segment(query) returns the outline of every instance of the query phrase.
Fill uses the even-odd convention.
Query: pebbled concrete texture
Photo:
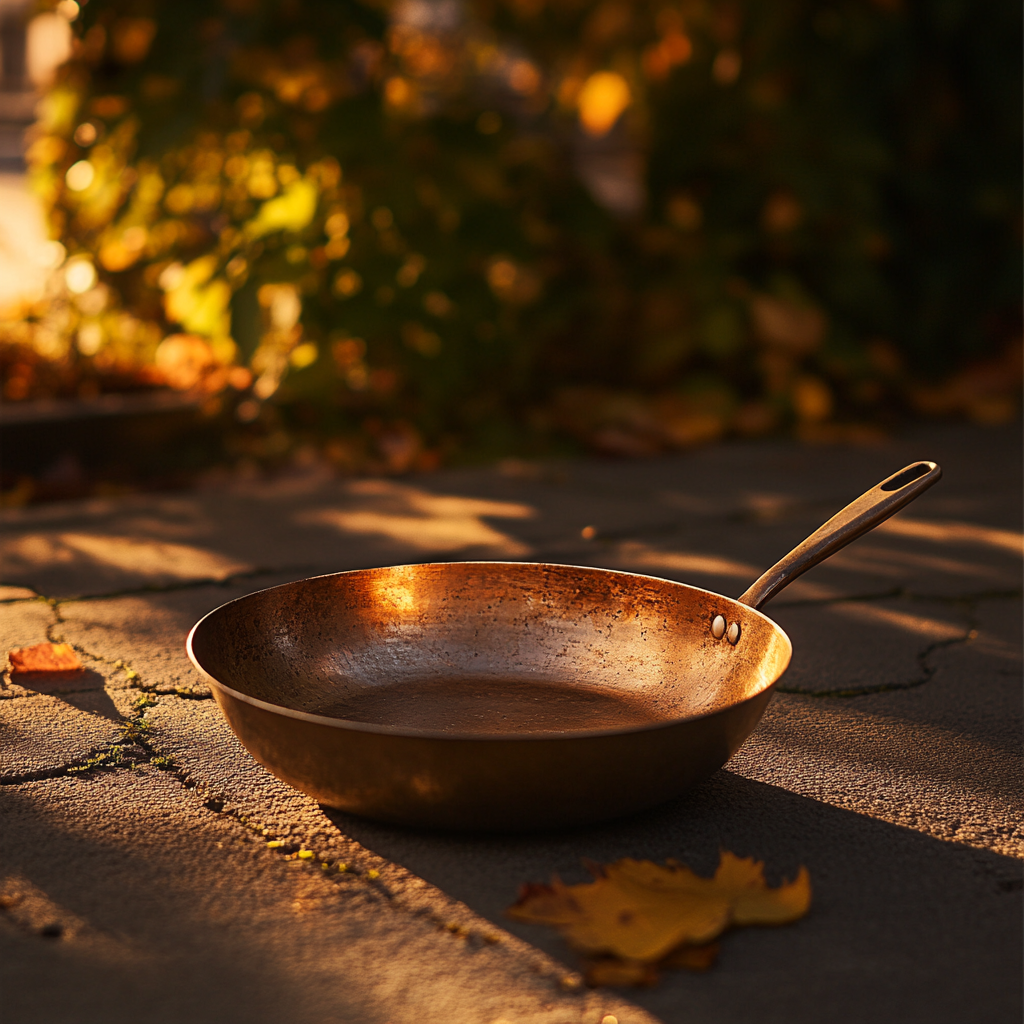
[[[194,1020],[273,1022],[281,1020],[380,1021],[462,1020],[476,1024],[526,1014],[546,1024],[622,1009],[615,995],[559,990],[555,965],[508,949],[508,943],[447,931],[428,917],[397,909],[381,887],[350,873],[327,873],[267,852],[264,843],[229,818],[212,814],[171,774],[146,766],[123,772],[16,785],[5,791],[7,826],[0,841],[6,872],[2,894],[9,907],[0,937],[5,973],[5,1020],[17,1021],[73,1020],[85,1023],[140,1019],[168,1024]]]
[[[119,736],[118,719],[103,714],[103,698],[90,693],[95,710],[74,705],[83,703],[81,696],[72,704],[68,699],[38,692],[32,700],[10,700],[0,703],[0,780],[42,776],[55,772],[63,773],[64,766],[82,763],[104,746],[116,743]],[[39,727],[41,722],[47,723],[44,728]]]
[[[396,480],[337,480],[319,468],[257,480],[221,477],[196,490],[8,510],[0,543],[0,637],[7,649],[47,640],[72,642],[87,668],[80,676],[5,680],[0,693],[0,981],[10,1024],[117,1022],[426,1022],[595,1024],[611,1013],[621,1024],[703,1022],[1015,1022],[1020,1019],[1022,802],[1021,717],[1021,497],[1019,428],[920,427],[875,448],[807,447],[784,441],[727,444],[648,462],[507,463]],[[235,596],[316,573],[432,559],[492,558],[568,562],[660,575],[733,595],[849,500],[896,469],[922,456],[942,463],[946,478],[906,511],[792,585],[767,609],[794,639],[794,661],[759,728],[724,770],[679,800],[645,814],[589,829],[525,837],[451,836],[378,825],[325,808],[268,775],[240,746],[183,653],[184,636],[199,616]],[[585,989],[576,957],[555,933],[502,916],[524,881],[583,880],[582,859],[676,858],[709,873],[721,847],[763,860],[773,883],[806,863],[816,892],[810,916],[792,927],[730,933],[717,968],[704,975],[671,972],[650,990]]]

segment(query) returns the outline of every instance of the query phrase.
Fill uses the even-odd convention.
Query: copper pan
[[[791,657],[791,640],[759,608],[798,576],[898,511],[939,479],[942,471],[932,462],[916,462],[851,503],[755,582],[738,600],[679,583],[617,571],[539,563],[465,562],[397,566],[321,576],[261,591],[225,604],[198,621],[187,641],[188,655],[209,684],[231,727],[248,751],[274,775],[326,805],[379,820],[431,828],[515,831],[569,826],[604,819],[652,806],[673,797],[721,767],[754,729]]]

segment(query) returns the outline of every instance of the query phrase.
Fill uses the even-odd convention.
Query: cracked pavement
[[[7,510],[0,556],[0,635],[6,650],[47,640],[72,643],[86,667],[80,676],[5,677],[0,699],[0,980],[9,1024],[296,1022],[523,1024],[699,1022],[1015,1022],[1020,1019],[1022,802],[1021,723],[1021,459],[1019,429],[928,426],[872,448],[807,447],[783,441],[733,443],[648,462],[509,463],[397,480],[339,480],[315,468],[270,479],[214,478],[193,492],[139,495]],[[183,651],[186,632],[201,615],[235,596],[314,574],[403,562],[479,558],[565,562],[649,573],[733,595],[849,500],[899,467],[921,457],[943,464],[945,480],[898,516],[797,581],[766,609],[792,637],[795,658],[760,726],[724,770],[680,800],[633,818],[562,833],[514,837],[434,834],[377,824],[325,808],[273,778],[240,747]],[[586,989],[575,956],[554,933],[502,917],[522,881],[583,880],[582,859],[676,858],[709,873],[721,847],[763,860],[773,883],[806,863],[816,890],[811,914],[793,927],[728,934],[718,966],[706,975],[670,971],[650,990]]]

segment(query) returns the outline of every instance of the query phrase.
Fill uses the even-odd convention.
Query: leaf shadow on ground
[[[20,688],[58,698],[76,709],[105,718],[113,722],[121,723],[123,718],[104,688],[106,680],[104,676],[92,669],[86,669],[77,673],[33,673],[16,675],[11,680]]]
[[[764,860],[770,885],[794,876],[802,863],[810,869],[815,899],[807,919],[787,928],[748,929],[725,936],[719,966],[705,976],[672,971],[655,989],[630,991],[629,997],[666,1021],[748,1020],[754,1006],[760,1022],[806,1020],[1019,1020],[1020,907],[1017,892],[1021,869],[1016,859],[953,844],[723,771],[672,804],[626,819],[584,829],[539,835],[433,834],[373,823],[324,808],[339,829],[381,856],[397,862],[486,917],[576,969],[579,959],[552,930],[509,921],[503,914],[524,881],[547,881],[554,872],[568,882],[588,878],[580,859],[608,862],[626,856],[661,861],[673,857],[710,876],[722,849]]]

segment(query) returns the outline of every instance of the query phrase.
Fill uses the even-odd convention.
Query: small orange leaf
[[[68,644],[39,643],[33,646],[11,650],[8,654],[12,675],[32,673],[75,673],[83,671],[83,667],[72,646]]]
[[[549,886],[531,884],[523,887],[519,901],[508,910],[509,917],[522,921],[555,926],[573,947],[591,956],[615,959],[617,967],[602,966],[594,977],[650,977],[627,965],[665,963],[700,970],[710,968],[718,948],[710,944],[729,926],[790,923],[807,913],[811,892],[808,872],[802,867],[794,881],[775,888],[766,886],[762,863],[723,851],[715,877],[705,879],[675,861],[664,865],[627,858],[595,870],[595,881],[568,887],[556,877]],[[640,985],[650,981],[631,981]]]

